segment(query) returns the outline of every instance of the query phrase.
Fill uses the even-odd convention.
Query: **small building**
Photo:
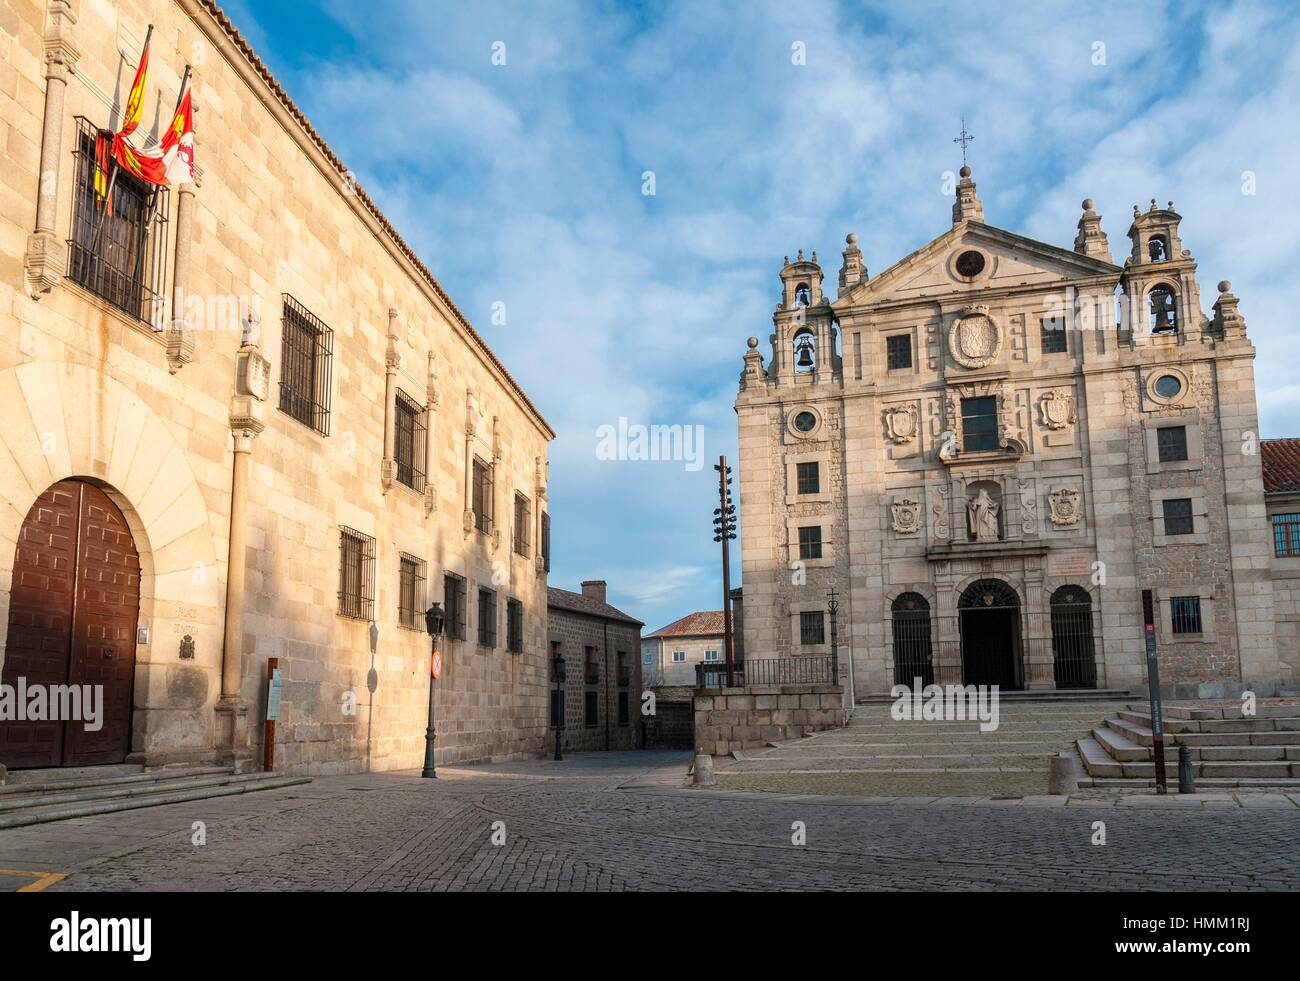
[[[641,644],[642,669],[648,688],[685,687],[695,688],[697,682],[696,666],[703,663],[720,663],[725,660],[724,627],[724,611],[698,611],[690,614],[644,637]]]
[[[1291,672],[1282,677],[1292,686],[1300,685],[1300,622],[1300,438],[1262,440],[1260,444],[1262,463],[1265,505],[1272,534],[1272,574],[1275,633],[1280,656]]]
[[[579,593],[548,586],[548,622],[551,750],[557,724],[564,723],[564,751],[622,750],[638,748],[639,698],[642,687],[642,671],[636,655],[643,623],[607,603],[607,583],[603,580],[583,581]],[[561,654],[565,661],[565,676],[562,699],[557,697],[556,662]]]

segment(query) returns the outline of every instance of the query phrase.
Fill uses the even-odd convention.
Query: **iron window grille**
[[[497,601],[495,592],[485,588],[480,588],[478,592],[478,645],[489,648],[495,648],[497,641]]]
[[[798,528],[799,544],[799,556],[801,560],[818,559],[822,558],[822,530],[820,526],[811,526]]]
[[[1186,461],[1188,457],[1188,448],[1186,427],[1182,426],[1159,428],[1157,434],[1158,461],[1162,463]]]
[[[345,527],[340,529],[340,555],[339,604],[338,613],[345,617],[368,621],[373,620],[375,539]]]
[[[540,545],[543,558],[543,568],[545,572],[549,573],[551,566],[551,520],[548,512],[543,512],[541,516],[541,528],[540,532],[541,538]]]
[[[169,203],[168,188],[151,185],[122,170],[114,161],[109,170],[117,173],[110,202],[97,202],[95,193],[96,145],[98,129],[85,118],[78,116],[71,237],[68,241],[68,278],[123,312],[150,325],[156,331],[163,331],[166,288],[166,247]]]
[[[621,690],[618,694],[618,725],[626,728],[629,724],[629,693]]]
[[[1271,516],[1274,537],[1275,553],[1276,557],[1295,557],[1300,556],[1300,513],[1286,513]]]
[[[512,652],[520,654],[523,650],[523,623],[524,619],[522,602],[515,599],[509,599],[507,603],[507,649]]]
[[[825,643],[824,622],[824,614],[820,611],[800,612],[800,644],[805,645],[820,645]]]
[[[426,454],[427,429],[424,420],[424,409],[399,390],[396,394],[394,425],[394,451],[397,480],[417,491],[423,491],[425,483],[424,461]]]
[[[473,460],[472,491],[472,508],[475,518],[475,527],[480,532],[490,535],[492,528],[492,476],[490,467],[476,456]]]
[[[1168,499],[1162,502],[1165,528],[1165,534],[1169,536],[1194,534],[1194,522],[1192,510],[1192,501],[1188,499]]]
[[[531,539],[531,507],[528,498],[518,492],[515,497],[514,518],[514,537],[513,548],[516,553],[524,557],[528,557],[530,553]]]
[[[600,667],[596,652],[596,648],[587,646],[584,650],[584,679],[586,684],[592,685],[598,684],[600,679]]]
[[[588,690],[585,694],[585,705],[584,720],[586,727],[593,728],[597,726],[599,721],[599,703],[598,692],[594,690]]]
[[[617,682],[620,687],[626,687],[630,685],[631,677],[631,667],[629,663],[627,653],[623,651],[616,652]]]
[[[963,449],[968,452],[990,451],[998,449],[998,435],[997,402],[996,395],[961,399]]]
[[[1171,617],[1172,631],[1175,635],[1188,634],[1198,634],[1203,632],[1202,621],[1201,605],[1199,596],[1177,596],[1171,598]]]
[[[409,555],[402,553],[399,560],[399,625],[406,628],[423,630],[425,626],[423,620],[425,600],[426,566],[424,561]]]
[[[897,335],[886,338],[887,352],[887,370],[911,369],[912,365],[911,335]]]
[[[329,435],[331,386],[332,344],[332,330],[288,294],[283,294],[282,331],[282,352],[280,372],[280,410],[323,435]]]
[[[444,584],[445,632],[449,639],[466,640],[466,622],[467,592],[466,582],[462,577],[449,573],[444,575]]]
[[[1046,354],[1068,353],[1067,336],[1063,319],[1059,318],[1047,318],[1040,321],[1040,335],[1041,353]]]
[[[796,465],[797,487],[797,494],[814,494],[820,492],[819,466],[818,462],[801,462]]]

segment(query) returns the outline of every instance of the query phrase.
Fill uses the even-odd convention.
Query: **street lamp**
[[[554,657],[554,666],[553,670],[556,684],[554,697],[555,701],[555,742],[554,761],[562,761],[562,744],[564,725],[564,701],[563,696],[566,677],[565,659],[562,654],[557,652]]]
[[[431,639],[431,659],[425,756],[424,765],[421,776],[425,778],[436,778],[435,755],[435,683],[440,670],[439,656],[437,649],[438,638],[442,632],[445,617],[441,607],[435,600],[425,613],[426,629]]]

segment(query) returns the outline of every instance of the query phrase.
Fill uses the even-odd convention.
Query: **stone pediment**
[[[1121,276],[1122,267],[977,222],[967,221],[958,225],[832,303],[839,316],[856,307],[914,300],[932,301],[952,293],[968,299],[983,289],[1048,286],[1065,281]],[[977,253],[983,265],[971,276],[958,271],[958,258],[967,252]]]

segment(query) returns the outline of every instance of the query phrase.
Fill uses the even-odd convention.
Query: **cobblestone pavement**
[[[1083,800],[865,799],[693,790],[681,787],[689,758],[672,752],[577,755],[559,764],[546,761],[442,769],[436,783],[410,773],[321,778],[309,785],[93,817],[0,832],[0,869],[67,875],[45,887],[52,891],[85,890],[752,890],[1231,889],[1300,889],[1300,808],[1143,808]],[[0,874],[0,889],[16,889],[34,879]],[[207,844],[194,845],[194,822],[203,822]],[[791,843],[796,821],[806,830],[806,844]],[[1105,823],[1106,844],[1093,844],[1098,820]]]

